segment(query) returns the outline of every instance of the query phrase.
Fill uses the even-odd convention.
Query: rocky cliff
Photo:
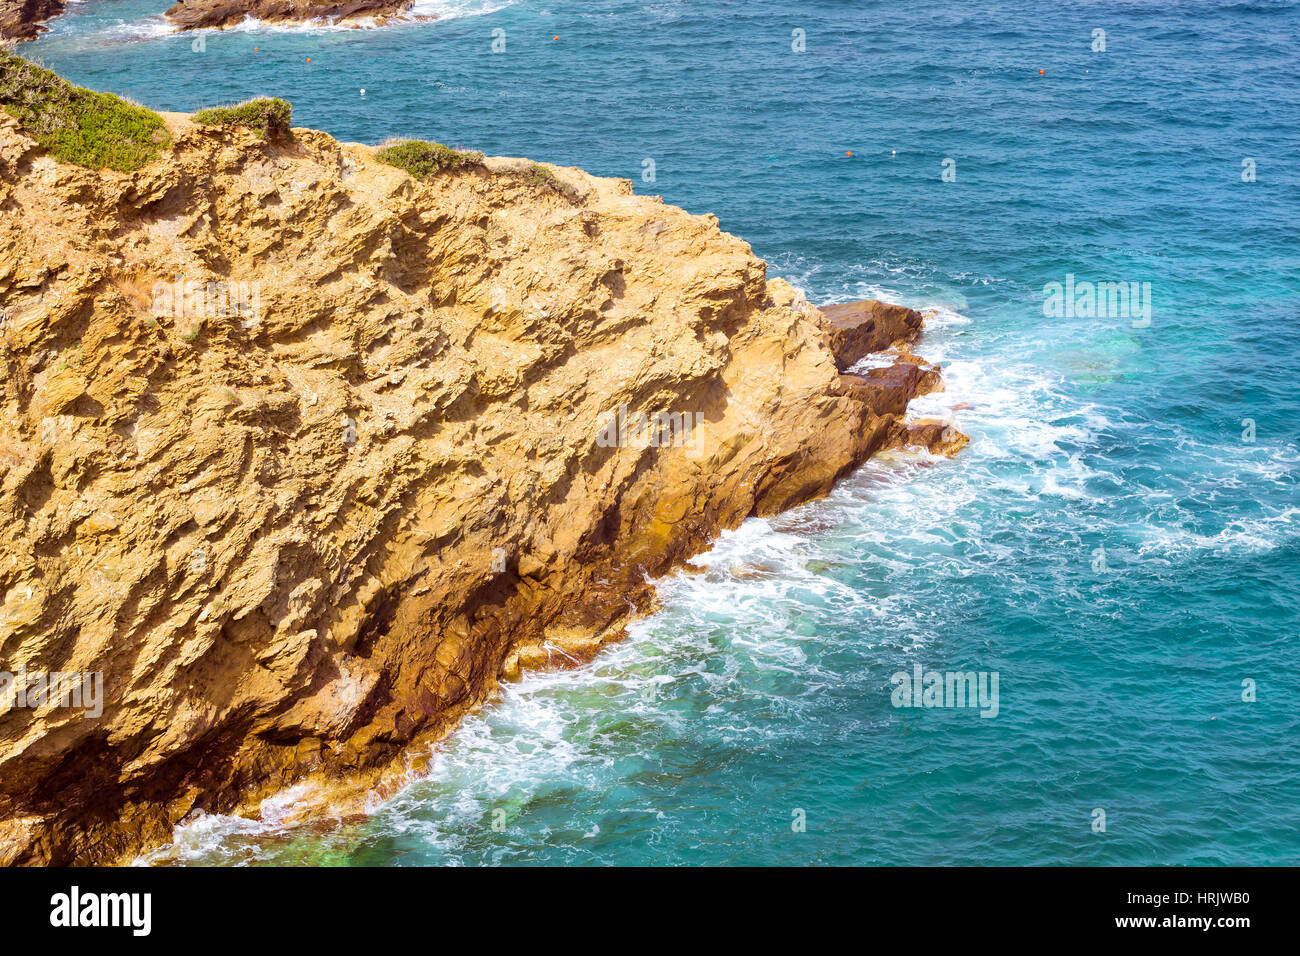
[[[721,530],[815,497],[874,452],[909,441],[952,452],[966,439],[946,424],[905,422],[908,400],[940,385],[938,371],[910,353],[922,317],[908,309],[869,302],[819,312],[716,222],[571,168],[526,177],[521,160],[489,159],[422,181],[376,160],[374,149],[303,129],[284,142],[167,114],[171,145],[137,172],[95,171],[55,162],[0,112],[0,671],[102,675],[102,700],[33,695],[23,706],[0,700],[0,858],[9,863],[118,861],[169,838],[173,825],[196,810],[247,811],[273,791],[306,779],[341,793],[393,787],[410,759],[522,669],[587,660],[655,599],[650,581],[704,548]],[[893,363],[859,375],[842,374],[861,355],[895,346]]]
[[[42,24],[63,12],[66,5],[64,0],[0,0],[0,41],[33,39],[46,29]]]

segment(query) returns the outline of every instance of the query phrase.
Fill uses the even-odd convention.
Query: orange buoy
[[[553,37],[553,41],[558,41],[558,35]]]
[[[1039,75],[1045,75],[1045,70],[1041,69],[1040,68]]]
[[[850,150],[851,151],[846,151],[846,155],[847,157],[851,157],[852,155],[852,151]]]

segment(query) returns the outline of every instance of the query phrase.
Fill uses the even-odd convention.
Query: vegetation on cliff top
[[[584,198],[579,190],[562,180],[549,168],[538,164],[533,164],[523,171],[522,177],[525,182],[533,185],[551,189],[572,203],[580,205],[584,202]]]
[[[427,180],[441,172],[483,163],[484,156],[480,152],[456,150],[439,143],[419,140],[395,140],[385,144],[378,150],[377,157],[381,162],[405,170],[417,179]]]
[[[19,56],[0,50],[0,106],[20,123],[26,132],[56,159],[94,169],[108,168],[124,172],[135,170],[156,158],[172,140],[161,115],[114,95],[79,87]]]
[[[409,140],[392,140],[380,147],[376,155],[381,162],[405,170],[417,179],[428,181],[440,173],[482,164],[485,158],[481,152],[457,150],[437,142]],[[562,180],[548,167],[538,164],[532,164],[520,170],[511,172],[529,185],[552,190],[574,204],[582,204],[585,199],[579,190]]]
[[[193,115],[194,122],[201,125],[221,125],[238,126],[253,129],[262,138],[268,140],[284,139],[289,137],[291,128],[292,106],[287,101],[277,98],[258,98],[228,107],[215,107],[201,110]]]

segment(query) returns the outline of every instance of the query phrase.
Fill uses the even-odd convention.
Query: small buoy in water
[[[851,157],[852,155],[852,151],[846,151],[846,155],[847,157]]]
[[[891,156],[896,157],[896,150],[892,150],[894,151],[891,151]]]
[[[360,94],[363,98],[364,97],[366,93],[366,89],[362,88],[360,90]]]
[[[1040,68],[1039,75],[1045,75],[1045,70]]]
[[[557,35],[553,37],[553,41],[558,41],[558,35]]]
[[[307,59],[306,57],[306,61],[309,65],[311,63],[311,59],[309,56]]]

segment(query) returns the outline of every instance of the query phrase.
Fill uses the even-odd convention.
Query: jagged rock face
[[[319,19],[341,22],[369,19],[382,20],[406,10],[411,6],[412,0],[179,0],[164,13],[167,18],[182,29],[234,26],[249,17],[267,22],[306,22]],[[430,20],[434,17],[424,16],[416,19]]]
[[[654,600],[648,578],[672,569],[726,528],[825,493],[836,479],[879,449],[914,439],[953,450],[965,438],[902,422],[908,399],[939,384],[938,373],[905,350],[921,323],[910,309],[875,310],[871,334],[849,332],[856,351],[903,345],[893,367],[842,376],[824,318],[715,221],[633,194],[630,182],[556,170],[581,202],[519,177],[520,160],[497,160],[423,184],[375,160],[373,149],[299,129],[287,144],[168,116],[176,145],[159,160],[130,175],[55,164],[0,113],[0,671],[102,673],[102,716],[63,706],[0,708],[0,859],[12,862],[114,861],[169,838],[173,825],[193,810],[238,811],[296,780],[356,789],[393,787],[400,767],[522,668],[589,658]],[[690,413],[690,427],[656,443],[621,419],[642,413]]]
[[[883,340],[887,345],[899,340],[912,341],[919,335],[922,321],[920,313],[902,306],[874,300],[822,306],[823,324],[830,334],[830,344],[836,360],[841,368],[848,368],[865,356],[884,347],[880,344]]]
[[[63,12],[65,5],[64,0],[0,0],[0,40],[27,40],[35,38],[46,29],[42,24]]]

